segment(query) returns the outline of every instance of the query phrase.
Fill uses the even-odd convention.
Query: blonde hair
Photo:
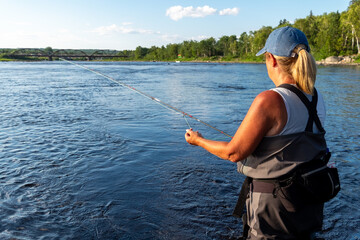
[[[281,66],[283,70],[287,73],[292,76],[295,81],[297,86],[304,92],[308,94],[313,94],[314,90],[314,87],[316,79],[316,72],[317,72],[315,59],[313,57],[306,49],[305,45],[299,43],[294,49],[292,53],[292,57],[284,57],[274,56]]]

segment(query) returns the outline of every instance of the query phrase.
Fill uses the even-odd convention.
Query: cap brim
[[[265,53],[266,51],[265,47],[259,51],[256,55],[257,56],[259,56]]]

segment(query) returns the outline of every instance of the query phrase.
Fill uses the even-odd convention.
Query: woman
[[[323,210],[323,203],[308,203],[297,197],[290,199],[286,197],[286,188],[279,184],[281,179],[288,181],[290,174],[311,160],[326,152],[326,144],[322,127],[325,117],[325,110],[323,98],[316,91],[314,87],[316,76],[316,64],[310,53],[310,48],[306,36],[300,30],[290,27],[284,27],[273,31],[268,38],[264,47],[257,55],[265,54],[267,71],[276,88],[262,92],[254,100],[244,119],[233,138],[230,142],[213,141],[205,138],[198,132],[188,129],[184,137],[188,143],[198,146],[223,159],[238,163],[238,171],[253,179],[250,185],[250,192],[246,201],[248,231],[243,233],[249,239],[311,239],[314,232],[320,230],[322,226]],[[306,106],[297,95],[305,94],[307,100],[317,99],[312,103],[315,107]],[[295,93],[296,89],[300,89],[300,93]]]

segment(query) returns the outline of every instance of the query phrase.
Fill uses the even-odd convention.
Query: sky
[[[95,49],[134,50],[137,46],[148,47],[155,46],[160,47],[172,43],[180,43],[186,40],[194,40],[199,41],[211,37],[217,39],[224,35],[228,36],[233,35],[239,36],[243,33],[257,30],[264,26],[276,27],[281,19],[285,19],[291,22],[309,15],[311,10],[314,15],[321,15],[325,13],[346,11],[350,0],[271,0],[201,0],[197,1],[181,0],[0,0],[0,48],[42,48],[51,47],[55,49]]]

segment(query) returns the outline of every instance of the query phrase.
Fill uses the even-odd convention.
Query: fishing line
[[[191,127],[188,121],[189,120],[187,120],[185,115],[183,115],[184,118],[190,130],[191,128]]]
[[[145,93],[123,82],[114,79],[104,74],[87,67],[71,61],[62,58],[58,58],[61,60],[69,63],[89,71],[100,76],[105,78],[111,81],[129,89],[147,98],[172,111],[178,114],[182,114],[189,128],[191,128],[191,127],[186,117],[189,117],[213,129],[231,138],[232,138],[232,136],[217,128],[193,116],[183,111],[164,102],[159,99]]]

